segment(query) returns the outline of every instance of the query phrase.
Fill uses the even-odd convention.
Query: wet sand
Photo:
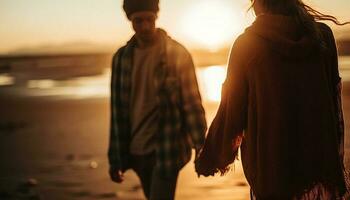
[[[139,180],[131,170],[126,173],[124,183],[118,185],[111,182],[108,175],[108,165],[106,156],[108,141],[109,117],[109,98],[102,98],[78,99],[22,97],[0,93],[0,157],[1,161],[0,170],[0,199],[47,199],[51,200],[88,199],[114,199],[127,200],[144,199]],[[249,188],[245,180],[240,162],[236,163],[233,170],[223,178],[219,176],[207,178],[202,177],[198,179],[194,172],[193,159],[180,173],[176,195],[176,200],[205,200],[209,199],[222,200],[249,200]],[[346,129],[349,130],[350,122],[350,84],[345,82],[343,92],[343,103],[346,122]],[[208,121],[212,120],[217,108],[217,103],[205,103]],[[350,148],[350,141],[346,139],[346,146]]]

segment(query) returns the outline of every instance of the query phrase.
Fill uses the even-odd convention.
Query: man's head
[[[123,8],[129,20],[131,21],[136,34],[136,37],[144,42],[150,42],[154,40],[155,35],[156,31],[155,22],[157,18],[157,14],[159,10],[159,0],[124,0]]]
[[[129,20],[131,20],[131,15],[134,13],[144,11],[149,11],[155,13],[157,16],[157,14],[159,10],[159,0],[124,0],[123,7],[124,10]]]

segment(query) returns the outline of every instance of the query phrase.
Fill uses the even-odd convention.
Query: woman
[[[237,156],[240,146],[244,173],[251,187],[253,198],[261,200],[316,199],[342,199],[347,192],[346,176],[343,164],[343,140],[344,136],[340,92],[341,80],[339,76],[336,45],[331,29],[326,25],[315,21],[329,20],[342,26],[334,17],[320,13],[306,5],[300,0],[256,0],[251,4],[257,16],[255,21],[235,42],[232,48],[229,61],[227,76],[222,91],[222,99],[216,116],[209,130],[205,145],[196,163],[197,174],[206,176],[213,175],[217,172],[225,173]]]

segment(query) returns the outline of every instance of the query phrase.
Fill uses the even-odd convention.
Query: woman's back
[[[336,60],[331,55],[336,53],[332,47],[333,35],[329,28],[323,24],[318,24],[324,37],[325,45],[324,50],[307,35],[303,31],[292,18],[280,15],[260,15],[255,22],[239,39],[233,48],[240,50],[232,52],[229,72],[227,86],[227,99],[236,99],[238,94],[247,94],[247,105],[238,105],[246,108],[247,116],[242,147],[242,160],[245,173],[249,182],[257,196],[264,199],[287,198],[291,195],[300,194],[311,188],[316,184],[321,184],[333,187],[341,185],[344,190],[343,174],[338,151],[338,136],[335,94],[336,85],[339,80]],[[239,80],[243,76],[245,80],[241,80],[245,85],[235,86],[235,80]],[[232,112],[240,108],[234,108],[237,104],[233,103]]]
[[[349,187],[343,164],[343,139],[344,135],[340,93],[340,79],[338,71],[337,52],[333,34],[329,27],[315,21],[324,20],[331,21],[338,25],[346,25],[339,22],[335,17],[323,14],[304,4],[302,0],[252,0],[252,7],[257,17],[255,21],[235,42],[231,51],[226,80],[223,85],[221,101],[218,111],[210,127],[204,147],[199,157],[196,161],[196,169],[198,173],[207,176],[220,172],[224,174],[228,171],[229,165],[238,155],[238,150],[241,145],[243,169],[254,194],[259,200],[320,199],[339,199],[345,196]]]

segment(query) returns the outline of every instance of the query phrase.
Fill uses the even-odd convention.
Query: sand
[[[109,118],[109,98],[94,98],[84,99],[24,97],[0,92],[0,157],[1,161],[0,170],[0,199],[39,199],[58,200],[81,199],[114,199],[127,200],[144,199],[139,180],[132,171],[126,172],[124,184],[115,184],[109,180],[108,171],[108,164],[106,155],[108,142]],[[180,173],[176,195],[176,200],[207,200],[211,199],[220,200],[249,200],[249,187],[246,182],[240,162],[236,163],[233,170],[223,178],[219,176],[207,178],[202,177],[198,179],[194,172],[193,159]],[[343,97],[344,111],[346,122],[346,129],[349,130],[350,120],[350,84],[345,82]],[[206,103],[205,106],[209,123],[214,116],[218,105],[214,103]],[[346,138],[346,146],[350,148],[350,141]]]

